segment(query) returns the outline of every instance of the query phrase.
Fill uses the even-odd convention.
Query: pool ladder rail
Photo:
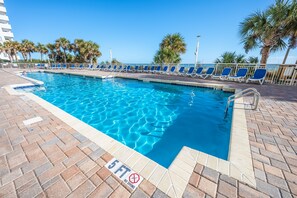
[[[252,110],[256,110],[257,109],[260,97],[260,93],[254,88],[247,88],[228,97],[228,100],[227,105],[225,111],[225,117],[227,113],[230,105],[232,101],[236,100],[235,99],[250,95],[253,95],[253,100],[251,104],[250,103],[251,107]]]

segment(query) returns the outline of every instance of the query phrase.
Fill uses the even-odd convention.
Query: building
[[[13,36],[11,25],[9,23],[9,19],[6,13],[6,9],[4,5],[4,0],[0,0],[0,42],[2,43],[9,40],[13,40],[14,34]],[[9,60],[9,58],[7,54],[3,53],[0,54],[0,59],[5,60]]]

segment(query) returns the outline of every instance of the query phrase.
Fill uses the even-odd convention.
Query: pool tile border
[[[4,87],[10,95],[24,95],[37,103],[63,121],[77,131],[117,158],[137,172],[165,193],[171,197],[181,197],[187,185],[191,175],[195,167],[196,163],[198,163],[244,182],[252,186],[256,186],[252,162],[246,122],[244,106],[242,98],[236,99],[234,103],[230,143],[229,160],[226,161],[188,147],[184,146],[168,169],[165,168],[134,150],[126,146],[76,118],[57,107],[37,96],[31,93],[19,93],[13,88],[31,86],[35,85],[31,83],[26,84],[12,85]],[[143,78],[132,78],[130,79],[142,80],[150,82],[168,83],[172,84],[210,88],[219,89],[230,92],[238,91],[221,85],[211,84],[205,84],[189,82],[162,80]],[[75,74],[82,76],[93,77],[95,76]]]

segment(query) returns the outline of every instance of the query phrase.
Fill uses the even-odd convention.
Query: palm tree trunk
[[[63,49],[64,53],[64,63],[66,63],[67,59],[66,55],[66,51],[67,50]]]
[[[264,46],[261,50],[261,55],[262,55],[261,59],[260,64],[266,64],[269,56],[270,51],[270,47],[268,46]]]
[[[9,58],[11,63],[13,63],[13,59],[11,54],[8,54]]]
[[[30,62],[32,62],[32,59],[30,51],[29,54]]]
[[[43,56],[41,52],[40,54],[41,58],[41,62],[42,62]]]
[[[291,48],[289,46],[287,50],[284,58],[282,64],[285,64],[288,56]]]
[[[91,65],[93,65],[93,59],[92,55],[90,59]]]
[[[26,61],[25,54],[23,52],[21,53],[24,60]]]

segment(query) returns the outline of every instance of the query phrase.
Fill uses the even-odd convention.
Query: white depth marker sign
[[[121,180],[126,184],[134,191],[142,181],[144,179],[139,174],[135,172],[130,168],[125,165],[121,162],[115,158],[114,158],[108,162],[105,166],[105,167]]]

